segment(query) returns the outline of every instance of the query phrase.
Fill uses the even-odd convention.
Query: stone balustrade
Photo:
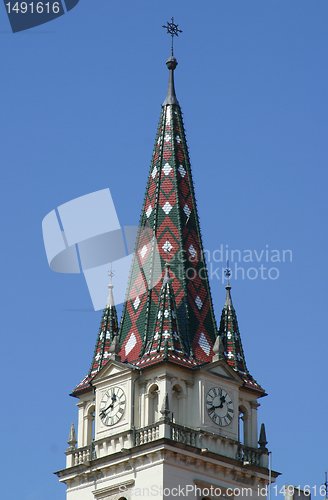
[[[93,445],[89,445],[81,448],[75,449],[77,450],[73,452],[73,459],[72,461],[74,466],[86,463],[88,463],[95,458],[95,454],[94,452]]]
[[[135,445],[137,446],[141,444],[153,441],[159,439],[159,424],[157,423],[158,424],[153,424],[146,427],[142,429],[137,430],[135,436]]]
[[[170,427],[170,438],[174,441],[180,442],[188,445],[195,446],[196,446],[196,441],[197,431],[191,429],[184,426],[180,426],[171,422],[169,423]]]
[[[87,464],[92,460],[105,456],[137,446],[164,438],[187,445],[193,446],[203,450],[234,458],[245,464],[268,467],[267,453],[259,448],[255,448],[244,445],[232,439],[199,429],[194,429],[179,425],[167,420],[162,420],[141,429],[136,429],[134,433],[130,430],[125,433],[110,436],[105,439],[94,442],[90,445],[79,448],[71,448],[66,451],[67,459],[67,467],[78,466],[76,465]]]
[[[249,447],[239,443],[238,446],[237,455],[236,459],[241,461],[245,464],[249,463],[249,464],[261,466],[261,457],[263,453],[262,453],[260,449],[256,448]]]

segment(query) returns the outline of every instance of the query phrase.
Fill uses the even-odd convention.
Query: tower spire
[[[139,226],[142,228],[147,227],[151,230],[153,240],[146,241],[145,231],[137,238],[120,328],[121,358],[131,363],[137,363],[145,354],[149,345],[153,340],[157,323],[158,309],[162,294],[162,280],[158,279],[153,287],[154,276],[162,276],[168,251],[170,258],[169,278],[171,282],[170,294],[174,297],[185,359],[198,363],[211,362],[214,354],[213,348],[217,335],[217,330],[203,248],[189,157],[181,110],[175,94],[173,73],[177,63],[172,54],[167,63],[170,73],[168,92],[162,107]],[[172,20],[166,28],[173,38],[180,31]],[[158,266],[158,252],[160,257],[161,270]],[[168,338],[168,354],[171,350]]]

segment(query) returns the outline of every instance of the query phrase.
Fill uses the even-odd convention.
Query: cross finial
[[[227,280],[227,286],[230,287],[229,283],[229,279],[231,275],[231,271],[229,267],[229,260],[227,260],[227,267],[224,272],[225,276]]]
[[[111,269],[108,273],[108,275],[110,278],[110,285],[112,285],[112,277],[114,276],[114,272],[112,268],[112,261],[111,263]]]
[[[183,31],[178,29],[178,24],[174,24],[174,20],[173,16],[171,22],[167,22],[167,25],[163,25],[162,27],[167,29],[167,34],[168,32],[171,36],[171,56],[173,56],[173,41],[174,35],[176,36]]]

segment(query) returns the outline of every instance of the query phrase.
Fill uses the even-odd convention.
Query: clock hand
[[[220,399],[221,402],[219,406],[216,407],[218,408],[222,408],[224,403],[226,402],[225,397],[226,396],[221,396]]]
[[[102,409],[100,413],[103,415],[105,415],[108,409],[113,409],[114,405],[114,403],[115,403],[117,399],[115,394],[114,393],[111,397],[112,402],[111,402],[106,408]]]

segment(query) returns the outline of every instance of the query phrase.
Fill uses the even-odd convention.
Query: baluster
[[[186,435],[186,444],[189,445],[190,445],[190,432],[187,432]]]
[[[195,437],[196,437],[195,433],[192,433],[191,436],[191,445],[194,446],[196,445],[196,442]]]
[[[159,439],[159,426],[156,426],[156,439]]]
[[[74,456],[74,465],[78,465],[78,453],[75,453]]]
[[[156,427],[153,427],[152,430],[152,440],[153,442],[156,438]]]

